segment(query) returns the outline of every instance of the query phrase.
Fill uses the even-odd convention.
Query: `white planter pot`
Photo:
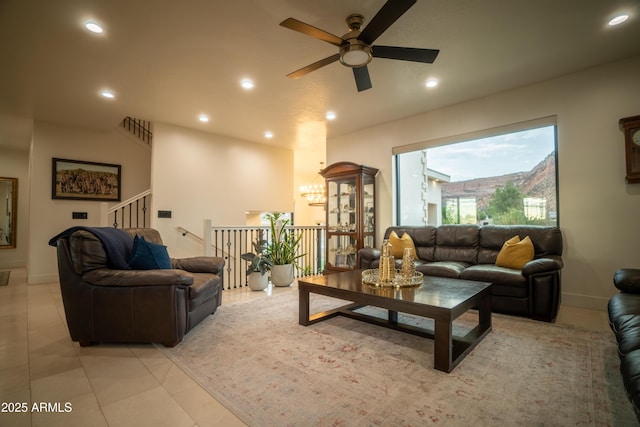
[[[252,272],[247,278],[249,288],[255,291],[262,291],[268,287],[268,273],[262,274],[259,272]]]
[[[287,264],[283,265],[273,265],[271,268],[271,281],[274,286],[284,287],[292,285],[294,280],[294,268],[293,264]]]

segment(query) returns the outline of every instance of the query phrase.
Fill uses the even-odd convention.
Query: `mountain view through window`
[[[546,126],[538,128],[515,132],[403,153],[396,156],[397,176],[397,209],[399,225],[482,224],[522,224],[557,225],[558,221],[556,154],[556,126]]]

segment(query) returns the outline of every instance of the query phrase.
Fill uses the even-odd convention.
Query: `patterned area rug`
[[[9,281],[10,274],[10,270],[5,270],[7,271],[0,271],[0,286],[7,286]]]
[[[180,345],[170,349],[158,347],[169,357],[247,424],[253,426],[366,426],[375,425],[412,426],[423,425],[506,426],[633,425],[637,423],[621,382],[613,334],[589,331],[502,315],[493,315],[493,331],[449,374],[433,370],[433,341],[350,319],[338,317],[308,327],[298,326],[297,291],[276,296],[223,306],[188,335]],[[312,312],[336,306],[336,300],[312,295]],[[466,329],[476,314],[470,313],[456,321],[455,328]],[[424,325],[428,320],[405,315],[401,321]]]

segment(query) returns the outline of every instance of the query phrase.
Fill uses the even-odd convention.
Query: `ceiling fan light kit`
[[[339,47],[339,53],[328,57],[288,74],[289,78],[299,78],[328,64],[338,61],[348,67],[352,68],[358,92],[372,88],[367,66],[374,57],[426,63],[433,63],[440,50],[386,46],[376,46],[372,43],[410,8],[415,4],[417,0],[388,0],[361,32],[360,30],[365,18],[359,14],[352,14],[345,19],[350,31],[342,37],[337,36],[293,18],[288,18],[281,22],[281,26],[304,34]]]
[[[372,57],[371,48],[365,44],[359,43],[356,43],[340,48],[340,62],[344,65],[354,68],[361,67],[367,65],[371,61]]]
[[[364,20],[364,16],[357,14],[351,14],[346,19],[346,23],[351,31],[342,37],[343,42],[340,47],[340,61],[343,65],[354,68],[361,67],[367,65],[373,57],[371,47],[357,38],[361,34],[360,29]]]

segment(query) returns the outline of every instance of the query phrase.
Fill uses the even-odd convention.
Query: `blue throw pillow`
[[[171,269],[172,267],[170,258],[168,254],[166,246],[161,245],[146,241],[143,237],[135,236],[132,251],[132,255],[129,261],[129,265],[131,269],[138,270],[165,269]]]

